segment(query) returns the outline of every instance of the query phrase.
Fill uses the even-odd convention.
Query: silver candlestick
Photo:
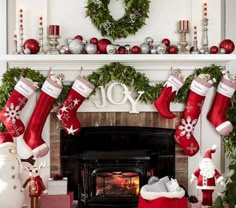
[[[202,50],[201,48],[202,53],[206,53],[205,54],[209,53],[208,42],[208,18],[203,18],[202,25],[203,23],[203,29],[202,44]]]
[[[43,27],[39,27],[39,44],[40,48],[38,54],[45,54],[43,47]]]
[[[180,47],[179,52],[181,54],[188,54],[189,52],[187,48],[188,43],[187,41],[186,34],[190,31],[186,30],[179,30],[179,32],[181,35],[180,41],[179,43]]]
[[[191,52],[191,54],[199,54],[199,53],[198,44],[197,46],[198,41],[197,40],[193,40],[193,44]]]
[[[19,38],[18,53],[20,54],[24,54],[24,50],[23,45],[24,38],[23,35],[24,35],[23,31],[23,27],[20,27],[19,30]]]
[[[49,51],[48,49],[47,54],[51,54],[52,55],[56,54],[60,54],[59,49],[58,51],[57,47],[59,44],[58,39],[61,37],[58,35],[49,35],[48,38],[48,42],[50,46]]]

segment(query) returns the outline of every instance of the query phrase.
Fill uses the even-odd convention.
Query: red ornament
[[[107,45],[110,45],[111,43],[111,41],[107,39],[102,39],[100,40],[99,40],[97,44],[98,48],[98,50],[99,50],[101,54],[106,54],[107,53],[106,50]]]
[[[120,54],[124,54],[126,50],[124,46],[120,46],[118,50]]]
[[[220,51],[219,50],[217,46],[212,46],[210,49],[210,54],[216,54]]]
[[[80,35],[77,35],[73,38],[81,41],[83,40],[83,37]]]
[[[162,40],[162,43],[166,45],[168,48],[170,45],[170,40],[166,38]]]
[[[38,53],[40,48],[39,43],[37,40],[33,39],[29,39],[25,41],[23,46],[25,50],[26,48],[30,49],[30,53],[32,54],[36,54]]]
[[[234,42],[233,41],[229,39],[226,39],[221,42],[219,47],[220,49],[223,48],[225,49],[225,53],[228,54],[232,53],[234,51],[235,47]]]
[[[90,39],[90,43],[97,45],[98,41],[98,39],[94,37]]]
[[[170,54],[177,54],[178,53],[178,49],[177,46],[173,45],[169,46],[167,49],[167,53]]]
[[[141,50],[140,47],[135,45],[135,47],[134,45],[131,49],[131,53],[134,54],[140,54]]]

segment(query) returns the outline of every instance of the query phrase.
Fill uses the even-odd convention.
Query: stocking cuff
[[[75,81],[72,87],[73,89],[84,97],[86,98],[90,95],[94,88],[94,85],[93,85],[88,81],[79,76]]]
[[[48,77],[44,83],[42,87],[42,91],[43,91],[50,96],[56,99],[57,99],[60,94],[62,90],[62,86],[58,84]]]
[[[221,94],[222,94],[227,97],[231,98],[233,95],[235,91],[236,87],[236,83],[232,83],[232,82],[228,80],[223,77],[222,78],[217,88],[217,91]]]
[[[191,85],[190,89],[199,95],[204,96],[206,95],[210,88],[211,88],[212,84],[208,83],[208,82],[203,80],[196,76],[195,76],[191,84]]]
[[[164,85],[164,86],[168,87],[172,87],[172,92],[175,91],[176,91],[176,95],[178,91],[183,85],[183,80],[179,79],[175,74],[171,74],[168,79]]]
[[[33,85],[30,81],[22,77],[20,79],[15,86],[14,89],[20,93],[27,98],[29,98],[37,89],[37,87]]]

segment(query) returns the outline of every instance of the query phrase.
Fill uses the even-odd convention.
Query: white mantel
[[[37,21],[39,16],[43,15],[45,32],[48,24],[60,24],[62,27],[62,36],[69,37],[77,35],[79,33],[86,37],[90,38],[94,36],[100,38],[101,36],[91,24],[87,18],[85,19],[83,15],[86,0],[68,0],[66,9],[64,1],[60,0],[23,0],[19,1],[13,0],[9,1],[5,0],[1,0],[0,5],[0,21],[3,31],[0,37],[0,65],[1,69],[0,74],[4,73],[7,67],[29,67],[38,70],[44,74],[46,74],[50,67],[57,73],[64,73],[66,78],[66,82],[72,82],[79,73],[81,67],[84,67],[83,75],[89,74],[96,69],[106,64],[113,62],[118,62],[132,66],[138,71],[145,74],[149,79],[151,83],[167,80],[171,67],[176,68],[181,68],[185,77],[194,72],[194,69],[212,64],[226,66],[231,72],[235,72],[234,66],[236,59],[236,54],[224,55],[168,55],[150,54],[146,55],[142,54],[136,55],[76,55],[12,55],[13,47],[12,39],[14,31],[17,25],[17,12],[20,8],[24,8],[24,16],[28,17],[25,21],[25,34],[26,38],[37,38]],[[202,6],[203,0],[151,0],[151,4],[150,17],[147,21],[147,26],[141,30],[136,36],[121,40],[120,43],[141,43],[148,36],[154,37],[157,43],[163,38],[168,37],[176,44],[179,39],[179,35],[176,31],[176,25],[177,21],[184,18],[190,20],[192,24],[196,24],[200,29],[201,27]],[[197,138],[201,148],[198,154],[193,157],[189,158],[189,177],[196,168],[204,152],[214,144],[218,146],[217,152],[214,156],[215,165],[222,173],[224,164],[223,157],[222,139],[214,130],[205,117],[213,98],[214,89],[212,89],[206,99],[201,116],[195,130],[195,137]],[[209,23],[209,45],[218,44],[224,37],[224,10],[223,1],[219,0],[207,0],[208,5]],[[80,108],[79,111],[102,111],[95,108],[90,102]],[[140,111],[155,111],[154,107],[150,105],[140,105]],[[44,134],[49,142],[49,122],[44,127]],[[171,109],[175,111],[183,110],[183,106],[179,105],[172,105]],[[196,195],[195,185],[189,185],[189,192]],[[46,179],[49,174],[49,167],[44,175]],[[199,44],[201,41],[201,29],[199,30]],[[188,37],[190,43],[192,39],[192,31]],[[127,108],[118,108],[123,111],[127,111]],[[116,109],[111,109],[111,111],[119,111]],[[74,16],[70,12],[70,8]],[[108,107],[106,110],[110,111]]]

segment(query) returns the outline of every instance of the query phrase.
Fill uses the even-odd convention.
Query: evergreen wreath
[[[92,23],[96,26],[97,29],[101,32],[102,36],[110,37],[114,40],[121,38],[125,38],[130,35],[134,35],[141,27],[145,25],[145,20],[148,16],[149,10],[149,6],[150,0],[125,0],[125,13],[123,17],[118,20],[114,20],[114,19],[110,13],[108,6],[111,0],[88,0],[86,8],[86,16],[91,18]]]

